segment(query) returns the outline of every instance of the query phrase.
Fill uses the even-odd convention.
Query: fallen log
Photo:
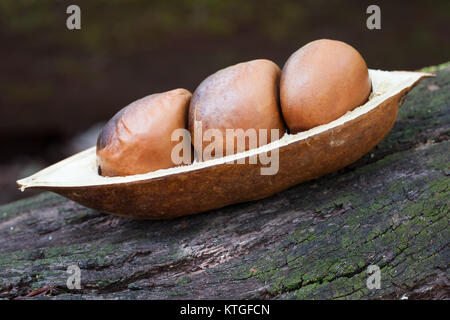
[[[263,200],[235,205],[193,216],[163,221],[139,221],[116,217],[86,208],[52,193],[45,193],[0,207],[0,298],[13,299],[193,299],[218,298],[247,299],[251,298],[270,299],[298,298],[303,299],[441,299],[450,297],[448,273],[450,258],[449,200],[450,196],[450,64],[425,70],[436,71],[437,77],[424,80],[408,94],[392,131],[379,145],[357,162],[339,171],[307,183],[302,184]],[[368,267],[374,265],[380,269],[380,289],[367,287]],[[80,289],[68,287],[68,267],[74,265],[80,268]]]

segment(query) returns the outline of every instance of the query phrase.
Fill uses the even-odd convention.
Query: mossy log
[[[449,204],[450,200],[450,68],[448,63],[435,69],[437,77],[424,80],[408,94],[393,130],[377,147],[357,162],[339,171],[308,183],[302,184],[264,200],[230,206],[202,214],[167,221],[139,221],[120,218],[89,209],[54,194],[46,193],[0,207],[0,299],[171,299],[240,298],[281,299],[294,298],[317,299],[373,299],[386,298],[433,299],[450,298],[449,272],[450,254]],[[67,268],[71,265],[78,265],[81,271],[81,289],[68,289],[66,283],[68,277]],[[380,269],[381,289],[367,289],[368,265],[377,265]]]

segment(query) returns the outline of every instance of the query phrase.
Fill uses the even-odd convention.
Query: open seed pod
[[[358,159],[368,152],[386,136],[394,124],[398,108],[407,92],[422,78],[431,75],[426,73],[397,71],[393,72],[370,70],[373,92],[367,102],[332,122],[295,134],[286,134],[281,139],[255,149],[225,157],[178,167],[160,170],[144,174],[121,177],[104,177],[98,174],[95,147],[88,149],[17,182],[21,189],[38,188],[52,191],[92,208],[124,217],[134,218],[155,219],[172,218],[201,212],[231,204],[264,198],[302,182],[315,178],[342,168]],[[263,155],[270,151],[272,155],[278,151],[279,160],[276,174],[263,174],[262,169],[269,167],[259,161],[255,164],[249,164],[249,158]],[[238,161],[246,160],[244,164],[231,163]]]

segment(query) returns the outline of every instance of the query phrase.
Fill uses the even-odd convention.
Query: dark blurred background
[[[30,0],[0,0],[0,205],[33,193],[19,193],[14,180],[28,175],[52,163],[94,144],[100,125],[121,108],[134,100],[149,94],[181,87],[193,91],[202,79],[217,70],[236,63],[257,58],[269,58],[282,66],[291,53],[308,42],[320,38],[339,39],[352,45],[362,54],[370,68],[415,70],[425,66],[434,65],[450,60],[450,1],[342,1],[324,0],[304,1],[282,0],[275,1],[253,0],[184,0],[178,1],[156,0],[90,0],[82,1]],[[66,7],[76,3],[81,9],[81,30],[71,31],[66,28]],[[367,30],[366,25],[366,9],[371,3],[381,7],[381,30]]]

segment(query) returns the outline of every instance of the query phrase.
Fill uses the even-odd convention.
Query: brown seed
[[[180,142],[171,140],[171,134],[176,128],[185,129],[187,124],[187,114],[191,93],[184,89],[177,89],[167,92],[149,95],[132,103],[118,112],[104,127],[97,140],[97,158],[100,173],[104,176],[121,176],[145,173],[156,170],[175,166],[171,158],[172,148]],[[191,143],[187,136],[186,145]],[[190,144],[184,150],[190,150]]]
[[[320,125],[328,123],[338,118],[354,108],[363,104],[367,101],[371,91],[371,84],[366,63],[360,54],[352,46],[340,41],[324,39],[308,43],[290,56],[283,69],[280,82],[280,95],[282,114],[291,133],[307,130]]]
[[[194,92],[189,109],[189,129],[197,155],[211,143],[203,138],[199,141],[202,136],[196,136],[195,129],[195,123],[202,123],[196,127],[201,128],[203,134],[208,129],[217,129],[222,133],[223,141],[222,156],[227,155],[250,149],[249,138],[246,139],[245,148],[238,150],[238,139],[234,138],[234,149],[230,144],[226,145],[226,129],[241,129],[245,132],[249,129],[255,129],[258,137],[257,146],[265,144],[259,137],[259,129],[267,129],[267,143],[275,139],[271,139],[270,129],[278,129],[280,139],[286,131],[279,108],[278,86],[281,70],[273,61],[261,59],[251,61],[237,64],[221,70],[205,79]],[[199,160],[208,160],[207,156]],[[212,154],[213,158],[221,155]]]

